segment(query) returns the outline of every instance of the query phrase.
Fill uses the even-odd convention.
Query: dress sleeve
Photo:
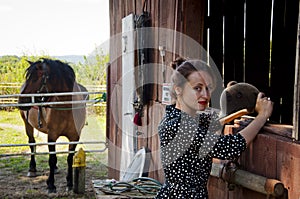
[[[211,156],[215,158],[226,160],[228,160],[236,158],[240,156],[242,152],[246,149],[246,141],[242,135],[238,133],[236,134],[232,134],[228,135],[220,136],[218,140],[214,146],[212,151],[211,152]]]

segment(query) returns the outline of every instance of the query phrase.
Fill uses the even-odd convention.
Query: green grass
[[[6,111],[0,111],[0,144],[28,144],[28,139],[26,135],[23,122],[17,110],[8,112]],[[87,118],[87,125],[85,125],[82,131],[80,141],[105,141],[106,117],[98,115],[90,111]],[[0,170],[9,168],[13,172],[27,171],[30,158],[30,156],[14,156],[13,158],[3,157],[0,156]],[[93,167],[95,166],[99,167],[99,161],[103,167],[103,170],[101,169],[94,174],[99,177],[107,175],[106,167],[107,161],[107,150],[103,152],[86,153],[86,158],[87,166]],[[0,147],[0,154],[15,153],[21,153],[30,152],[28,145],[23,147]],[[78,145],[76,149],[78,150],[81,146],[85,150],[98,150],[106,148],[104,144],[99,145],[93,144],[85,144],[83,145]],[[37,155],[36,158],[37,165],[42,168],[47,169],[48,167],[48,159],[43,155]],[[39,134],[35,135],[37,143],[43,142],[47,142],[46,135],[42,133],[37,133]],[[60,145],[56,147],[56,151],[68,151],[68,145]],[[58,162],[65,162],[66,154],[58,154]],[[65,137],[60,137],[57,142],[63,142],[68,141]],[[48,151],[46,146],[44,146],[43,151]],[[37,152],[41,150],[39,145],[37,148]]]
[[[15,129],[7,127],[5,128],[1,128],[0,126],[0,135],[1,133],[0,139],[0,143],[3,144],[25,144],[27,143],[23,141],[26,140],[27,140],[27,135],[26,137],[25,132],[21,132]],[[22,147],[1,147],[0,150],[0,154],[14,153],[18,152],[21,153],[26,152],[29,147],[24,146]]]
[[[28,156],[15,156],[17,157],[9,158],[1,158],[0,161],[0,168],[1,170],[5,170],[10,172],[15,173],[23,172],[28,170],[29,166],[30,157]],[[36,156],[36,162],[38,166],[39,169],[43,170],[47,170],[49,167],[48,163],[48,159],[43,156]],[[56,156],[58,157],[58,162],[63,162],[65,161],[65,157],[60,156]]]
[[[28,138],[26,134],[24,124],[19,112],[16,108],[15,110],[10,111],[6,111],[2,110],[0,112],[1,117],[0,118],[0,144],[24,144],[28,143]],[[29,146],[25,146],[21,147],[1,147],[0,150],[0,154],[15,153],[23,153],[29,150]],[[37,142],[42,141],[38,138],[35,138]]]
[[[0,110],[0,115],[1,115],[0,119],[0,123],[5,123],[17,125],[23,125],[23,121],[22,120],[18,109],[14,109],[10,111],[8,111]]]

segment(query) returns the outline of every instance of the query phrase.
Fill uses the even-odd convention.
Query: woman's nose
[[[203,90],[202,88],[201,95],[202,97],[209,98],[210,94],[209,89],[205,88]]]

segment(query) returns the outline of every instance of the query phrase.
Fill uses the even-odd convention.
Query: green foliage
[[[22,76],[27,66],[25,65],[21,65],[18,63],[22,62],[22,59],[18,57],[14,56],[2,56],[0,60],[0,81],[6,83],[21,82]]]
[[[84,56],[84,62],[76,65],[73,65],[77,78],[77,81],[83,84],[84,85],[106,85],[106,65],[109,61],[109,55],[105,54],[100,50],[96,49],[96,53],[94,53],[94,55],[88,57]]]
[[[38,56],[30,55],[25,55],[21,57],[15,56],[4,56],[0,57],[0,95],[6,95],[20,93],[20,89],[22,84],[25,80],[25,71],[29,66],[29,62],[34,62],[42,58],[47,58],[58,59],[45,55]],[[87,87],[89,91],[97,91],[93,87],[102,85],[106,85],[106,65],[109,60],[109,54],[104,54],[102,50],[96,49],[92,56],[84,56],[84,60],[83,63],[69,63],[74,70],[78,82]],[[105,114],[105,109],[96,107],[96,112],[100,112],[100,114]],[[95,96],[90,96],[91,98],[95,98]]]
[[[75,72],[78,82],[84,85],[106,85],[106,64],[109,60],[109,54],[104,54],[100,49],[92,56],[88,57],[84,56],[84,62],[82,63],[80,62],[76,64],[74,63],[70,63]],[[0,57],[0,83],[15,83],[22,84],[25,80],[24,74],[29,65],[28,61],[34,62],[42,58],[53,58],[47,55],[37,56],[29,56],[25,55],[21,57],[15,56],[4,56]],[[1,91],[0,95],[1,94],[10,94],[14,91],[6,90],[8,91]]]

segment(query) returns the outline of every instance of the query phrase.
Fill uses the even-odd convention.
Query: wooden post
[[[251,173],[250,172],[239,169],[235,169],[233,168],[227,169],[226,166],[218,163],[213,163],[210,175],[216,177],[224,179],[227,182],[231,184],[235,184],[266,195],[271,195],[276,197],[281,196],[283,195],[284,191],[284,187],[283,183],[275,179],[269,179],[265,177]]]
[[[81,147],[78,152],[74,155],[73,162],[73,175],[74,185],[73,189],[74,193],[81,194],[83,194],[85,191],[85,169],[86,165],[85,160],[85,153]]]
[[[297,140],[299,140],[299,132],[300,126],[299,121],[300,115],[299,117],[300,105],[300,87],[299,83],[300,79],[300,40],[300,14],[299,12],[298,23],[298,32],[297,37],[298,35],[297,42],[296,56],[295,73],[295,78],[294,97],[294,106],[293,124],[294,128],[292,136],[294,138]]]

